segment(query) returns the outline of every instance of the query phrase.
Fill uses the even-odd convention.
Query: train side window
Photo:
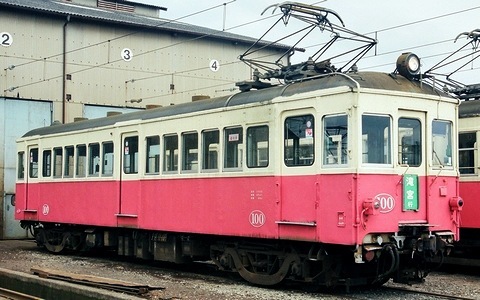
[[[476,173],[475,162],[475,154],[477,150],[476,136],[476,132],[470,132],[466,133],[459,133],[459,170],[461,175],[474,174]]]
[[[30,156],[29,163],[29,177],[32,178],[38,178],[38,148],[32,148],[34,149],[30,149],[29,156]]]
[[[159,173],[160,161],[160,140],[159,136],[151,136],[146,138],[146,173],[148,174],[152,174]]]
[[[103,163],[102,172],[102,176],[111,176],[113,175],[114,163],[114,147],[113,142],[105,142],[102,144],[103,148],[103,160],[102,158]]]
[[[284,126],[284,161],[286,166],[305,166],[312,165],[314,161],[314,117],[311,115],[304,115],[302,116],[298,116],[286,118]]]
[[[76,164],[76,176],[79,177],[85,177],[86,175],[87,164],[86,145],[77,145],[76,148],[76,159],[77,157]]]
[[[62,163],[63,149],[61,148],[54,148],[53,151],[53,176],[58,178],[62,176]]]
[[[347,115],[337,115],[333,116],[325,116],[323,122],[324,138],[323,161],[323,165],[334,165],[347,164],[347,160],[348,156],[347,154],[348,146],[348,120]]]
[[[22,152],[18,152],[17,157],[18,161],[17,170],[18,171],[17,178],[20,179],[24,179],[24,167],[25,163],[24,158],[25,154],[22,150]]]
[[[400,118],[398,121],[398,146],[399,164],[405,164],[411,166],[417,167],[421,165],[422,161],[422,156],[421,158],[422,150],[421,121],[417,119],[407,118]]]
[[[163,137],[164,143],[163,160],[163,171],[166,172],[171,172],[178,171],[178,156],[179,152],[178,143],[178,136],[176,135],[166,135]]]
[[[234,128],[228,128],[224,129],[224,168],[242,168],[243,162],[242,163],[243,151],[243,127],[236,127]]]
[[[432,124],[432,160],[432,166],[437,167],[452,166],[452,124],[448,121],[434,120]]]
[[[182,136],[182,170],[190,170],[194,171],[198,170],[198,135],[195,131],[194,133],[183,133]]]
[[[74,147],[72,146],[68,146],[66,147],[65,148],[65,156],[64,175],[66,177],[73,177],[74,167]]]
[[[98,176],[98,175],[100,171],[100,147],[98,143],[93,143],[95,144],[89,144],[88,149],[88,172],[89,176]]]
[[[256,126],[247,128],[247,167],[252,168],[263,167],[267,167],[269,163],[269,137],[268,126]]]
[[[137,174],[138,172],[138,136],[132,136],[130,137],[126,137],[124,140],[124,154],[123,169],[125,174]]]
[[[42,177],[50,177],[51,175],[51,167],[52,155],[52,151],[50,150],[44,150],[42,156]]]
[[[219,130],[211,130],[207,131],[202,131],[202,170],[213,170],[218,169],[218,163],[219,141]]]
[[[379,164],[391,164],[391,119],[389,116],[369,115],[362,115],[362,163]]]

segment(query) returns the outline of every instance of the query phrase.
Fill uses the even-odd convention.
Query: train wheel
[[[45,229],[41,231],[41,232],[43,243],[47,250],[54,253],[58,253],[64,250],[66,243],[67,240],[70,234],[66,232],[58,230],[51,230]]]

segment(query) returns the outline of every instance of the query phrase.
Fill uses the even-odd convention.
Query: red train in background
[[[420,62],[416,55],[407,52],[397,59],[397,73],[356,72],[354,59],[348,66],[334,67],[329,60],[314,59],[297,65],[280,66],[277,71],[256,72],[253,81],[239,83],[242,92],[228,96],[103,118],[41,128],[28,132],[18,140],[18,173],[16,185],[16,217],[25,228],[30,228],[38,244],[55,253],[65,249],[86,250],[94,248],[115,249],[119,255],[180,263],[196,260],[211,260],[222,270],[235,271],[250,282],[262,285],[274,285],[286,279],[329,286],[368,284],[380,285],[392,278],[398,282],[422,281],[428,272],[427,262],[448,253],[458,234],[462,201],[459,197],[457,160],[457,116],[458,100],[418,80]],[[335,40],[341,32],[353,33],[329,22],[326,16],[338,16],[334,12],[318,7],[288,3],[281,6],[285,14],[303,14],[307,11],[326,29],[336,33]],[[248,64],[258,66],[258,60],[245,58],[255,52],[253,47],[242,57]],[[282,78],[284,84],[272,85],[260,79]],[[365,54],[376,42],[359,35],[366,40]]]

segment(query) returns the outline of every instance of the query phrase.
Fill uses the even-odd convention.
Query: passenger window
[[[38,178],[38,149],[36,148],[30,150],[29,175],[30,178]]]
[[[459,133],[459,166],[460,174],[475,174],[475,153],[477,149],[476,136],[476,132],[471,132],[467,133]]]
[[[163,171],[165,172],[169,172],[178,171],[178,155],[179,151],[178,146],[178,136],[176,135],[166,135],[168,136],[164,136],[164,145],[163,160],[164,158],[163,165]]]
[[[391,164],[391,118],[387,116],[369,115],[362,115],[362,163],[385,164]]]
[[[242,168],[243,162],[242,164],[243,150],[243,127],[236,127],[234,128],[230,128],[224,129],[224,168]]]
[[[334,116],[325,116],[323,122],[324,138],[323,161],[323,165],[334,165],[347,164],[347,160],[348,156],[347,154],[348,146],[348,119],[346,115],[338,115]]]
[[[25,165],[24,156],[24,152],[18,152],[17,158],[18,160],[18,165],[17,172],[18,170],[17,178],[20,179],[24,179],[24,163]]]
[[[53,153],[53,176],[58,178],[62,176],[62,159],[63,149],[61,148],[54,148]]]
[[[303,116],[290,117],[285,120],[284,135],[284,161],[287,166],[305,166],[312,165],[314,161],[314,119],[312,115],[305,115]]]
[[[198,170],[198,133],[183,133],[182,136],[183,155],[182,156],[183,161],[182,166],[182,170],[191,170],[195,171]]]
[[[262,167],[267,167],[269,163],[269,137],[268,126],[258,126],[254,127],[249,127],[247,130],[247,167],[251,168]]]
[[[214,169],[218,169],[218,162],[219,140],[219,130],[214,130],[212,131],[206,131],[202,132],[202,150],[203,156],[202,165],[202,169],[206,170],[207,169],[211,170]]]
[[[85,177],[86,175],[87,164],[86,153],[86,146],[84,145],[78,145],[76,151],[77,155],[76,170],[76,176],[79,177]]]
[[[134,174],[138,173],[138,136],[133,136],[131,137],[126,137],[124,140],[124,156],[123,169],[125,174]]]
[[[88,174],[91,176],[98,176],[98,175],[100,171],[100,147],[98,143],[94,143],[96,144],[89,144],[88,149],[89,147],[88,158]]]
[[[432,131],[433,135],[432,140],[433,145],[432,146],[433,151],[432,155],[433,161],[433,166],[441,166],[439,167],[448,166],[452,166],[452,126],[451,122],[446,121],[434,120],[432,124]]]
[[[399,163],[411,166],[417,167],[421,165],[422,161],[422,156],[421,158],[422,150],[421,123],[418,119],[404,118],[400,118],[398,122],[398,127]]]
[[[160,140],[159,136],[152,136],[146,138],[146,172],[147,174],[151,174],[158,173],[159,171],[160,148]]]
[[[65,148],[65,157],[64,176],[67,177],[73,177],[74,167],[74,147],[72,146],[68,146],[66,147]]]
[[[45,177],[50,177],[51,175],[51,165],[52,157],[51,150],[45,150],[43,151],[42,170],[42,176]]]
[[[106,142],[104,143],[103,144],[103,160],[102,176],[111,176],[113,175],[114,163],[114,147],[113,142]]]

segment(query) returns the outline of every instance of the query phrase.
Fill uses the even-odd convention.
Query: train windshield
[[[452,166],[452,124],[448,121],[434,120],[432,124],[432,158],[433,166],[436,167]]]
[[[323,165],[332,165],[347,164],[348,135],[348,119],[346,115],[337,115],[333,116],[326,116],[323,121],[324,135],[324,142]]]
[[[372,164],[391,164],[391,119],[389,116],[373,115],[362,115],[362,162]]]

